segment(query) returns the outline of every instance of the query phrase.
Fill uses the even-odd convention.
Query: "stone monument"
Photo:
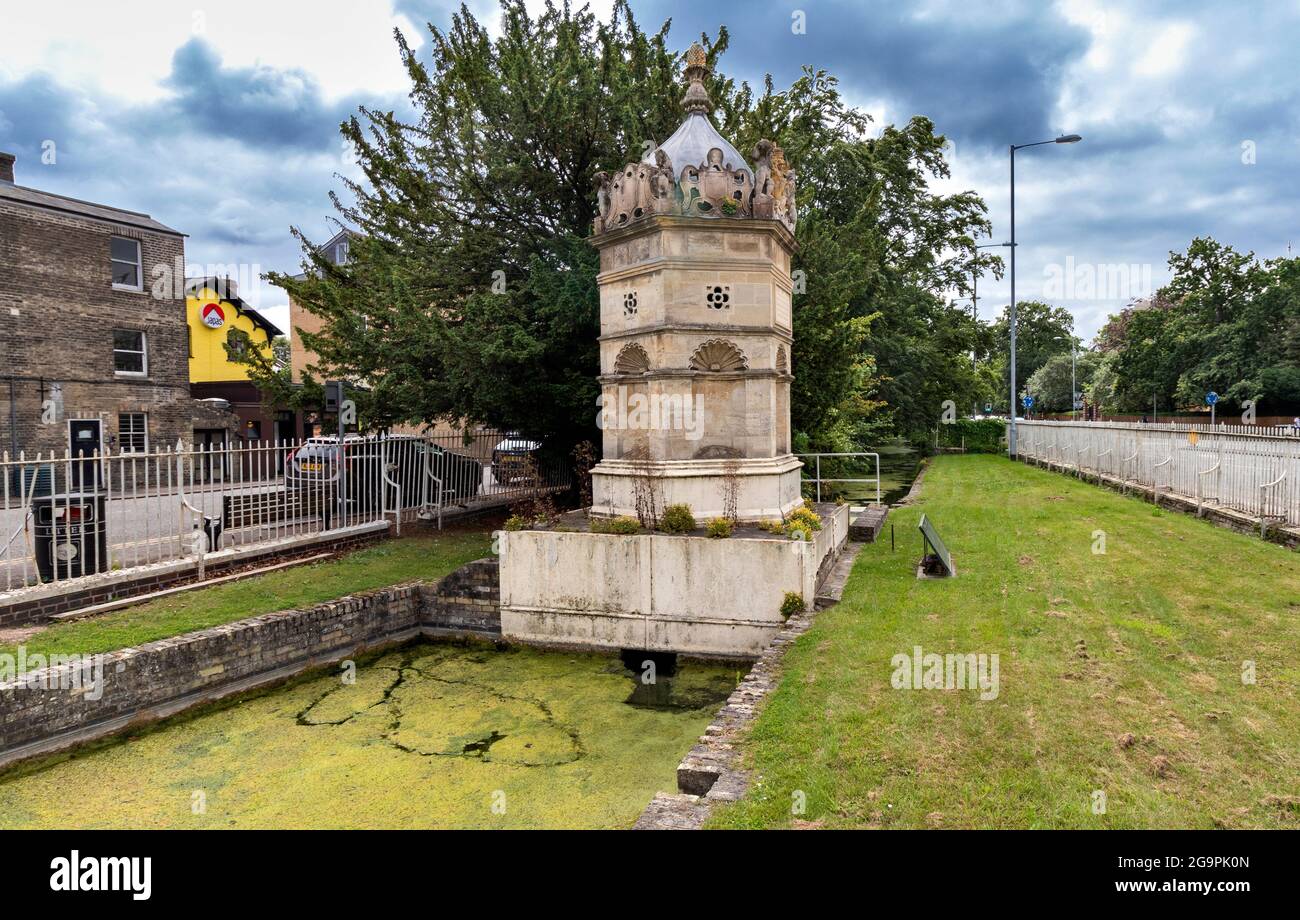
[[[637,482],[652,476],[665,504],[688,503],[698,517],[720,516],[733,509],[740,521],[779,517],[800,502],[800,463],[790,452],[792,309],[791,258],[795,248],[794,181],[779,147],[765,139],[753,150],[753,166],[717,131],[710,119],[711,104],[703,83],[707,71],[704,50],[695,44],[687,54],[686,119],[672,136],[639,163],[628,163],[615,176],[597,175],[598,213],[591,242],[600,250],[601,363],[603,459],[592,471],[593,515],[635,515]]]
[[[501,619],[504,638],[578,648],[661,650],[708,656],[755,657],[782,624],[781,606],[794,593],[808,606],[848,535],[848,506],[818,506],[823,527],[810,535],[744,525],[729,538],[650,532],[666,505],[687,504],[698,522],[717,516],[737,522],[780,521],[801,502],[800,462],[790,452],[792,309],[791,257],[795,249],[795,178],[776,143],[759,141],[749,163],[711,123],[705,51],[696,44],[686,56],[685,122],[646,158],[595,177],[597,212],[591,241],[599,251],[602,461],[592,468],[592,504],[588,516],[500,534]],[[648,526],[633,534],[599,532],[591,523],[627,514]]]

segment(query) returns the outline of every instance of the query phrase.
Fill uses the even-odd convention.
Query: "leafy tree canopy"
[[[549,4],[534,18],[520,0],[502,0],[500,35],[495,40],[463,5],[446,31],[432,27],[429,48],[417,53],[398,32],[397,47],[410,78],[414,120],[367,108],[341,126],[366,178],[344,183],[348,201],[335,197],[340,223],[356,230],[348,265],[333,265],[301,232],[306,273],[267,276],[323,321],[319,333],[302,332],[303,343],[320,357],[299,399],[310,398],[321,375],[366,383],[359,408],[371,424],[456,417],[572,442],[593,434],[598,365],[597,255],[587,242],[595,210],[592,176],[634,160],[681,123],[681,56],[668,45],[669,22],[648,33],[637,23],[626,0],[617,0],[609,22],[599,22],[588,9]],[[989,231],[984,204],[973,192],[933,195],[927,182],[948,175],[942,136],[921,116],[868,137],[869,117],[843,103],[835,77],[809,67],[788,89],[737,83],[717,66],[730,41],[725,27],[702,38],[712,69],[706,82],[720,130],[746,152],[762,137],[778,142],[799,174],[798,254],[793,267],[805,288],[795,296],[792,415],[801,445],[849,445],[879,433],[886,422],[905,430],[933,423],[943,399],[962,398],[978,389],[967,354],[989,344],[963,310],[943,304],[937,292],[968,284],[976,239]],[[266,365],[251,371],[268,393],[286,382]],[[998,273],[1001,261],[985,256],[981,261]]]

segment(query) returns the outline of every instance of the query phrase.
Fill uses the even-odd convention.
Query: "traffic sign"
[[[1213,407],[1219,399],[1218,393],[1211,391],[1206,396],[1206,404]]]
[[[1028,409],[1032,407],[1034,403],[1034,399],[1032,395],[1025,395],[1022,399],[1022,401],[1024,408]]]

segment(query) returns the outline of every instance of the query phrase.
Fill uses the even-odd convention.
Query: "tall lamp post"
[[[1081,136],[1076,134],[1061,135],[1053,140],[1019,145],[1010,145],[1010,222],[1011,234],[1010,245],[1011,253],[1009,334],[1010,332],[1010,422],[1008,438],[1009,455],[1013,460],[1017,454],[1016,408],[1017,403],[1016,356],[1016,298],[1015,289],[1016,267],[1015,208],[1015,154],[1017,150],[1049,144],[1071,144],[1082,140]]]

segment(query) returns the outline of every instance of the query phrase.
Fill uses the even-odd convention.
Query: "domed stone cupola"
[[[666,504],[687,503],[699,517],[731,513],[748,520],[780,516],[800,501],[800,462],[790,454],[790,354],[793,346],[791,260],[795,247],[794,176],[777,144],[764,140],[755,147],[750,163],[714,126],[704,80],[708,72],[705,51],[696,44],[686,54],[685,120],[667,140],[639,162],[629,162],[615,174],[597,174],[597,213],[591,242],[600,252],[600,273],[603,460],[593,470],[593,514],[634,514],[649,476]]]
[[[702,83],[708,70],[705,52],[697,43],[687,52],[685,74],[689,85],[681,103],[688,116],[673,134],[638,163],[630,163],[613,176],[605,172],[597,173],[598,211],[593,232],[600,234],[653,214],[775,218],[795,229],[794,172],[788,169],[782,150],[770,141],[762,140],[753,152],[754,167],[717,129],[709,117],[713,105]]]

